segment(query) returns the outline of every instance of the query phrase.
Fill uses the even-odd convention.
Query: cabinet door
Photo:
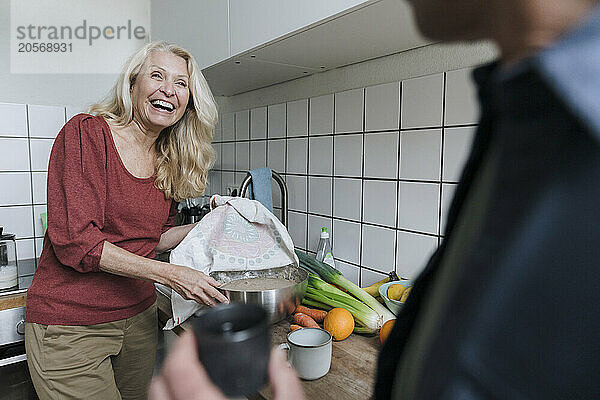
[[[228,7],[227,1],[203,0],[197,0],[190,2],[152,0],[151,31],[151,37],[152,41],[163,40],[174,43],[189,50],[194,56],[201,69],[229,58],[228,25],[227,21]]]
[[[309,25],[365,2],[365,0],[305,0],[301,1],[293,0],[263,0],[259,1],[237,0],[230,0],[231,55],[235,55]]]

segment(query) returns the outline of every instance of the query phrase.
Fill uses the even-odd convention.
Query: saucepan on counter
[[[254,271],[229,271],[213,272],[209,275],[221,283],[221,289],[231,302],[235,302],[258,305],[264,308],[267,313],[269,321],[273,325],[292,314],[304,297],[307,287],[308,272],[300,267],[291,264],[286,266]]]

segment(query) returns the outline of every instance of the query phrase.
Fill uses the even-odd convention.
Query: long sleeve
[[[164,233],[170,229],[175,226],[175,221],[176,215],[178,211],[178,203],[172,199],[169,212],[169,216],[167,221],[161,230],[161,234]]]
[[[103,232],[106,198],[106,140],[100,124],[92,116],[80,114],[70,120],[59,133],[52,148],[48,170],[48,235],[57,258],[64,265],[71,267],[80,272],[88,272],[99,271],[99,263],[106,236]]]

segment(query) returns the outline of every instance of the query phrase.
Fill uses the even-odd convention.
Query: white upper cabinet
[[[180,0],[172,2],[152,0],[152,20],[151,39],[174,42],[190,50],[197,60],[214,94],[218,96],[229,96],[313,74],[415,48],[429,43],[418,34],[407,0],[254,0]]]
[[[229,45],[228,2],[220,0],[165,1],[151,0],[151,41],[165,40],[174,43],[187,49],[193,54],[201,69],[226,59],[230,56]],[[255,5],[256,2],[247,2]]]
[[[290,33],[365,2],[365,0],[304,0],[300,1],[294,0],[263,0],[259,1],[237,0],[229,0],[230,12],[231,55],[235,55]]]

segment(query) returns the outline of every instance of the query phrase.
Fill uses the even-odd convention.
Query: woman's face
[[[156,51],[150,53],[142,67],[131,90],[133,109],[133,119],[142,127],[148,131],[157,132],[176,123],[183,116],[189,100],[189,77],[186,60],[169,52]]]

